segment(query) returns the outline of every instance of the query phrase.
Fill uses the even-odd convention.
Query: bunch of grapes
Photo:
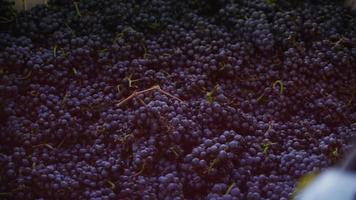
[[[124,199],[197,200],[291,199],[299,178],[309,173],[322,170],[338,162],[352,147],[352,142],[356,137],[356,14],[337,1],[239,0],[178,0],[99,0],[64,1],[54,0],[26,11],[15,12],[8,1],[0,0],[0,198],[8,200],[47,200],[51,199],[106,200]]]

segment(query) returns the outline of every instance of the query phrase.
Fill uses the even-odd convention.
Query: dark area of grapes
[[[292,197],[299,178],[310,172],[322,170],[335,164],[353,147],[351,143],[356,136],[356,14],[338,1],[322,0],[289,1],[285,0],[119,0],[84,0],[80,1],[54,0],[26,11],[16,12],[6,0],[0,0],[0,198],[10,200],[60,200],[64,199],[89,200],[129,199],[192,200],[206,199],[217,200],[257,200],[261,199],[286,200]]]

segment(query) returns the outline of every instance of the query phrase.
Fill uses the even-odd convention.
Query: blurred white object
[[[351,172],[340,169],[329,169],[316,178],[306,189],[296,196],[295,200],[356,200],[356,173]]]
[[[309,186],[298,194],[295,199],[298,200],[356,200],[356,148],[350,154],[344,161],[339,168],[334,168],[324,171],[321,175],[314,179]]]

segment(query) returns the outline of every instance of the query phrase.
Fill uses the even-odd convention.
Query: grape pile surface
[[[15,12],[5,0],[0,1],[0,198],[7,200],[156,200],[287,200],[293,196],[298,180],[307,173],[322,170],[338,162],[352,147],[351,142],[356,138],[356,13],[344,7],[341,2],[329,0],[149,0],[80,0],[53,0],[23,12]]]

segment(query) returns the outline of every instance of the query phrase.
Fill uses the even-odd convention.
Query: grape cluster
[[[289,199],[293,196],[298,180],[306,174],[324,169],[338,162],[352,147],[352,142],[356,137],[356,14],[337,1],[240,0],[120,0],[80,0],[51,0],[26,11],[16,12],[7,0],[0,0],[0,199],[44,200],[53,199],[103,200],[126,199],[198,200]]]

